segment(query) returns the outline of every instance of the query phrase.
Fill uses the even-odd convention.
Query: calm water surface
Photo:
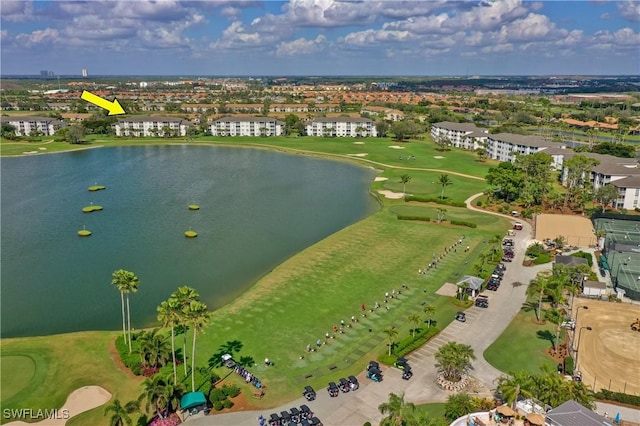
[[[220,307],[237,297],[263,275],[290,256],[342,228],[371,214],[378,206],[368,194],[368,187],[374,176],[373,170],[338,162],[252,149],[199,146],[147,146],[97,149],[53,155],[1,159],[1,337],[42,335],[83,330],[118,329],[121,325],[119,292],[110,284],[112,271],[121,268],[134,271],[142,281],[139,290],[131,299],[132,326],[143,327],[155,322],[156,306],[181,284],[195,287],[210,307]],[[103,206],[103,211],[85,214],[80,210],[91,203]],[[76,232],[84,227],[93,232],[92,237],[80,238]],[[105,191],[89,192],[86,188],[97,183],[107,187]],[[196,239],[186,239],[183,233],[190,228],[199,233]],[[188,211],[188,204],[200,204],[200,211]]]

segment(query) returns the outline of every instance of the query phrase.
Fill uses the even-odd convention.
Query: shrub
[[[384,352],[386,353],[382,354],[378,357],[378,361],[382,364],[390,366],[394,364],[397,359],[397,356],[392,355],[388,355],[388,353]]]
[[[590,267],[593,265],[593,257],[591,253],[587,253],[582,251],[578,251],[578,252],[571,254],[571,256],[576,257],[578,257],[586,259],[587,262]]]
[[[216,402],[221,402],[223,401],[228,397],[222,388],[216,388],[211,391],[209,398],[210,397],[211,402],[215,403]]]
[[[443,200],[439,198],[410,195],[405,197],[405,202],[414,201],[428,203],[433,203],[452,206],[457,207],[466,207],[466,204],[464,202],[460,202],[447,199]]]
[[[372,425],[371,423],[367,421],[367,422],[364,423],[363,426],[372,426]]]
[[[526,250],[526,255],[532,257],[536,257],[544,253],[545,253],[544,246],[540,243],[536,242],[528,247]]]
[[[239,395],[241,391],[239,387],[234,385],[230,386],[225,386],[221,387],[223,392],[226,396],[233,398]]]
[[[538,265],[550,262],[551,261],[551,257],[550,255],[546,253],[542,253],[535,259],[534,263]]]
[[[623,393],[615,392],[610,391],[605,389],[600,390],[602,391],[596,393],[595,397],[600,400],[604,400],[618,402],[635,406],[640,406],[640,396],[632,395]]]
[[[465,226],[471,228],[476,228],[477,226],[477,224],[472,222],[462,221],[454,220],[450,220],[450,223],[453,225]]]
[[[223,402],[223,404],[224,408],[228,408],[226,409],[233,407],[234,403],[230,400],[228,399]]]
[[[213,408],[217,411],[219,411],[223,409],[224,407],[224,405],[222,401],[216,401],[214,402],[213,403]]]
[[[400,220],[409,220],[424,221],[429,222],[431,218],[427,217],[418,216],[402,215],[397,215],[397,219]]]
[[[569,375],[573,375],[574,367],[574,360],[572,357],[568,356],[564,358],[564,366],[565,374]]]
[[[132,335],[132,350],[133,351],[129,352],[129,348],[127,344],[125,344],[123,335],[116,338],[115,345],[117,351],[123,364],[129,369],[136,375],[141,375],[142,371],[141,370],[139,350],[139,344],[137,340],[136,335]]]
[[[476,201],[476,206],[478,207],[482,207],[483,205],[482,201],[481,200],[477,200],[479,201]]]

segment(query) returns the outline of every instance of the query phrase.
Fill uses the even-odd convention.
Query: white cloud
[[[59,36],[58,30],[50,28],[46,28],[45,30],[37,30],[30,33],[26,33],[20,34],[15,37],[15,41],[20,45],[26,47],[32,47],[37,46],[48,45],[54,43],[58,40]]]
[[[302,38],[297,39],[290,42],[282,42],[277,46],[276,55],[277,56],[309,55],[323,50],[326,40],[325,35],[318,35],[314,40],[310,40]]]
[[[13,22],[20,22],[29,21],[34,19],[33,12],[33,4],[31,0],[27,1],[21,1],[7,0],[9,1],[2,0],[0,7],[0,17],[2,21]]]
[[[617,8],[622,17],[632,22],[640,22],[640,2],[631,0],[617,1],[616,4]]]

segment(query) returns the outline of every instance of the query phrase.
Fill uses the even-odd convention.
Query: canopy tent
[[[497,407],[496,411],[501,415],[508,417],[512,417],[516,415],[516,412],[510,407],[506,405],[501,406]]]
[[[473,276],[465,275],[460,281],[455,284],[458,286],[463,286],[472,290],[476,290],[476,291],[480,289],[484,281],[482,278],[477,277]]]
[[[180,403],[182,410],[185,410],[202,405],[206,405],[207,401],[205,396],[203,392],[189,392],[182,397]]]
[[[545,418],[543,415],[536,413],[531,413],[527,414],[526,419],[531,425],[541,426],[545,424]]]

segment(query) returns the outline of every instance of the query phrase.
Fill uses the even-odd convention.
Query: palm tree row
[[[536,307],[536,317],[539,322],[542,317],[542,310],[543,298],[546,297],[555,309],[566,302],[565,294],[576,295],[581,291],[581,281],[580,277],[591,272],[591,268],[586,265],[581,265],[575,268],[569,268],[563,265],[555,265],[552,271],[545,271],[538,273],[536,277],[531,281],[527,290],[528,295],[533,296],[538,296],[538,301]]]
[[[139,278],[132,272],[121,269],[115,271],[112,275],[112,280],[111,284],[119,289],[121,296],[122,315],[123,327],[123,335],[125,344],[128,344],[130,354],[132,350],[131,339],[131,326],[130,315],[129,294],[137,292],[139,284]],[[127,320],[125,324],[125,293],[126,295],[126,316]]]
[[[191,329],[193,334],[191,358],[191,369],[192,391],[195,391],[195,365],[196,343],[197,335],[204,330],[210,319],[211,314],[205,304],[199,300],[200,296],[193,288],[186,286],[181,286],[172,294],[167,301],[163,301],[157,309],[158,315],[158,319],[164,327],[170,328],[171,334],[171,347],[173,366],[173,382],[177,385],[177,371],[175,353],[175,336],[176,328],[180,328],[183,333],[183,355],[184,375],[187,376],[187,354],[186,333],[187,329]]]
[[[584,383],[580,381],[573,381],[565,380],[563,376],[545,366],[540,373],[534,374],[524,371],[509,372],[509,376],[501,376],[497,381],[497,389],[501,394],[506,402],[510,404],[515,408],[515,403],[521,399],[534,398],[545,404],[556,407],[567,401],[572,399],[587,407],[593,408],[594,396],[593,391],[586,387]]]

